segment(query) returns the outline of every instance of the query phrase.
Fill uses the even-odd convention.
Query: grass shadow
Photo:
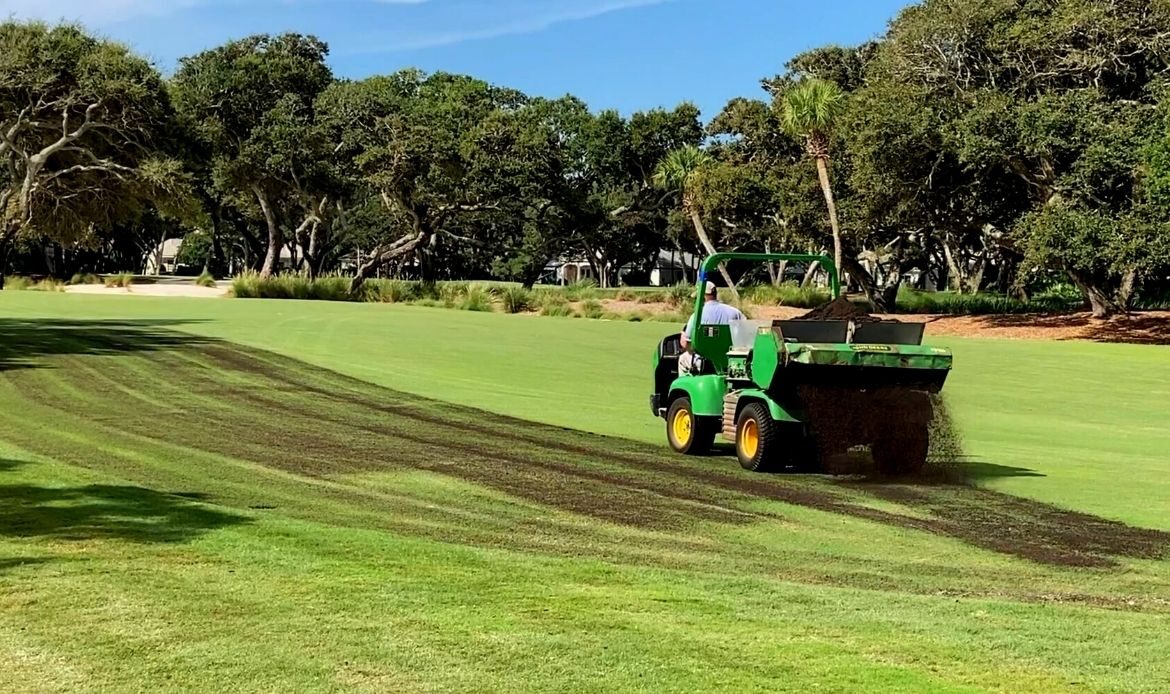
[[[963,477],[967,480],[974,482],[1004,478],[1043,478],[1047,476],[1032,469],[1001,465],[978,461],[964,460],[957,462]]]
[[[52,560],[46,558],[34,557],[9,557],[7,558],[0,558],[0,575],[9,570],[40,565],[47,563]]]
[[[208,531],[249,522],[248,518],[203,506],[177,496],[138,487],[101,485],[59,488],[24,485],[0,485],[0,535],[17,538],[41,537],[68,540],[84,540],[110,538],[142,543],[174,543],[188,541]]]
[[[0,371],[13,369],[40,368],[47,366],[49,357],[64,355],[114,355],[134,352],[171,350],[195,344],[205,343],[212,340],[167,329],[200,321],[158,320],[152,319],[117,320],[57,320],[0,318]]]

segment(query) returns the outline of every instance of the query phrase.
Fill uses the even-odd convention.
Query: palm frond
[[[805,137],[827,134],[833,127],[845,108],[847,95],[835,83],[818,79],[805,79],[788,91],[783,98],[782,116],[784,127],[791,135]]]
[[[669,152],[657,166],[654,175],[654,182],[656,186],[667,190],[682,191],[690,186],[698,172],[710,163],[711,157],[707,152],[693,145],[688,145]]]

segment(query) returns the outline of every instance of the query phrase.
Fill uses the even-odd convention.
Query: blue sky
[[[586,100],[594,109],[617,108],[623,112],[693,101],[711,118],[730,97],[760,96],[759,79],[779,73],[787,59],[807,48],[830,43],[853,44],[878,35],[908,0],[541,0],[0,0],[0,16],[77,20],[102,34],[128,43],[170,71],[179,57],[251,33],[293,31],[316,34],[329,42],[336,74],[357,78],[411,66],[466,73],[537,95],[559,96],[570,92]]]

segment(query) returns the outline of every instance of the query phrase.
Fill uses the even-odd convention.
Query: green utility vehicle
[[[841,296],[835,265],[829,257],[811,255],[726,253],[713,255],[703,263],[698,282],[691,349],[698,358],[691,374],[679,374],[681,339],[677,332],[663,340],[654,356],[654,391],[651,397],[652,413],[665,419],[668,442],[677,453],[706,455],[718,435],[735,444],[738,460],[749,471],[768,471],[788,468],[837,470],[839,461],[867,454],[879,470],[893,475],[918,472],[927,461],[934,394],[940,392],[953,364],[950,350],[922,345],[923,324],[869,319],[862,314],[847,320],[736,321],[729,325],[702,325],[703,287],[720,263],[731,261],[819,263],[829,274],[834,301]]]

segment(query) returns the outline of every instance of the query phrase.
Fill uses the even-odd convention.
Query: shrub
[[[463,301],[471,285],[467,282],[456,282],[445,282],[437,286],[437,298],[441,301],[448,307],[454,307],[460,305]]]
[[[636,298],[637,303],[642,304],[647,304],[668,303],[669,299],[668,292],[662,291],[649,291],[647,292],[639,293]]]
[[[310,283],[309,298],[314,300],[335,301],[349,301],[354,300],[349,290],[350,280],[345,277],[337,275],[329,275],[320,277]]]
[[[274,276],[270,281],[271,290],[273,294],[266,298],[278,298],[298,300],[307,300],[312,298],[313,293],[311,280],[305,274],[298,273]]]
[[[588,300],[582,305],[581,312],[585,318],[594,319],[600,319],[605,312],[601,303],[596,300]]]
[[[758,285],[747,288],[741,292],[742,299],[747,303],[765,306],[785,306],[799,308],[816,308],[830,301],[830,292],[824,288],[812,286],[803,286],[794,282],[787,282],[778,286],[770,285]]]
[[[252,270],[245,270],[236,275],[232,280],[231,285],[231,294],[237,298],[248,299],[261,298],[259,273]]]
[[[571,302],[578,302],[598,298],[599,294],[596,283],[592,280],[586,279],[568,285],[563,291],[564,297]]]
[[[534,303],[535,298],[530,290],[520,287],[507,287],[498,292],[505,311],[512,314],[522,313],[528,310]]]
[[[419,283],[401,280],[389,280],[375,279],[364,282],[361,289],[360,301],[379,303],[403,303],[415,301],[421,298]]]
[[[622,289],[617,292],[615,298],[619,301],[629,302],[638,300],[638,294],[627,289]]]
[[[680,283],[668,289],[665,294],[665,303],[674,307],[678,307],[693,304],[695,297],[695,287],[686,283]]]
[[[1064,298],[1057,296],[1037,297],[1030,301],[1023,301],[993,293],[963,294],[948,292],[924,292],[902,288],[897,297],[897,311],[907,313],[941,314],[954,315],[976,315],[1042,313],[1061,313],[1080,306],[1080,299],[1071,304]]]
[[[58,280],[50,278],[35,281],[26,277],[15,276],[6,278],[4,286],[6,290],[17,291],[32,291],[55,292],[64,291],[64,283]]]
[[[261,279],[259,273],[254,271],[244,271],[232,279],[232,294],[238,298],[291,299],[305,300],[314,298],[314,282],[304,273],[295,273],[275,276],[265,279]]]
[[[134,275],[131,273],[122,272],[114,275],[110,275],[105,278],[105,286],[111,288],[128,288],[133,284]]]
[[[70,285],[81,285],[102,284],[103,282],[101,277],[92,273],[78,273],[73,275],[69,282]]]
[[[685,316],[680,313],[661,313],[657,314],[651,314],[645,319],[649,322],[669,323],[673,323],[681,325],[685,324],[689,321],[689,316]]]
[[[541,315],[552,317],[567,317],[576,315],[566,298],[562,295],[558,294],[548,293],[543,298],[542,302]]]
[[[463,310],[478,312],[492,312],[494,309],[492,298],[490,291],[480,286],[469,286],[464,294],[460,307]]]
[[[1170,309],[1170,293],[1162,293],[1152,292],[1147,295],[1143,294],[1137,297],[1133,302],[1133,308],[1140,310],[1166,310]]]
[[[205,268],[203,271],[194,281],[195,285],[202,287],[213,288],[217,286],[215,277],[207,270]]]

